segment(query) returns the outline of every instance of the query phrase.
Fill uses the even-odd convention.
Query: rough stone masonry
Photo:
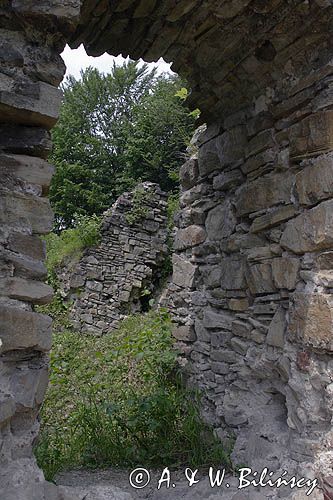
[[[146,182],[137,186],[132,192],[124,193],[108,211],[103,214],[100,242],[94,247],[87,249],[79,260],[71,265],[65,265],[57,271],[62,295],[71,302],[70,315],[71,323],[78,332],[101,335],[117,328],[120,320],[130,314],[147,311],[149,307],[149,301],[157,297],[162,285],[163,272],[169,253],[167,242],[168,235],[166,210],[167,206],[166,197],[157,184]]]
[[[181,172],[183,194],[174,261],[174,279],[170,291],[171,307],[178,325],[175,335],[183,352],[189,382],[200,386],[206,395],[206,415],[223,437],[232,428],[236,438],[234,459],[255,467],[283,467],[300,475],[317,476],[322,484],[315,497],[332,499],[333,478],[332,429],[333,400],[332,255],[333,55],[332,0],[113,0],[0,0],[0,137],[1,199],[0,333],[1,343],[0,374],[0,498],[36,500],[61,498],[56,487],[45,482],[32,457],[32,445],[38,433],[37,415],[46,387],[51,331],[50,319],[34,312],[34,306],[49,301],[52,293],[45,284],[44,249],[38,236],[51,230],[52,216],[46,196],[53,168],[45,161],[51,148],[49,131],[56,121],[61,97],[58,87],[65,70],[59,55],[67,41],[73,48],[83,43],[91,56],[107,52],[151,61],[162,57],[173,62],[173,69],[188,79],[192,88],[191,103],[202,110],[202,118],[209,126],[201,138],[199,157],[186,163]],[[301,498],[298,493],[288,493],[293,498]]]

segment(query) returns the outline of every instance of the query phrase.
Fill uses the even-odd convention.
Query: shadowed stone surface
[[[177,235],[174,280],[165,296],[173,315],[177,348],[184,353],[181,361],[188,383],[201,389],[204,395],[203,415],[223,440],[232,429],[236,437],[233,460],[257,467],[284,468],[299,475],[318,476],[327,499],[332,497],[332,386],[333,380],[331,303],[332,289],[332,143],[333,8],[330,0],[229,0],[167,1],[141,0],[65,0],[2,0],[0,7],[0,164],[1,178],[0,195],[1,307],[4,351],[0,356],[0,477],[1,499],[59,500],[59,489],[45,482],[32,457],[32,445],[38,433],[37,415],[47,383],[48,320],[34,317],[34,303],[47,301],[50,291],[41,284],[43,273],[43,249],[37,238],[52,228],[52,215],[46,196],[52,168],[45,161],[51,149],[49,129],[55,122],[59,103],[58,86],[66,69],[59,55],[68,41],[73,48],[83,43],[91,56],[107,52],[151,61],[163,57],[190,82],[190,106],[200,108],[208,129],[197,138],[198,156],[190,159],[181,170],[182,190]],[[89,285],[92,293],[100,293],[101,283],[92,276]],[[26,328],[18,326],[26,313]],[[300,500],[302,492],[288,496]],[[12,320],[13,309],[21,311]]]

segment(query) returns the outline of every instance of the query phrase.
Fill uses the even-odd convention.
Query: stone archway
[[[43,247],[38,236],[51,230],[51,212],[46,198],[52,170],[46,159],[51,147],[49,130],[56,122],[61,95],[57,89],[65,70],[59,55],[67,41],[74,47],[83,42],[91,56],[107,52],[153,61],[162,56],[192,84],[191,104],[200,108],[209,128],[200,139],[199,156],[182,167],[182,210],[176,244],[171,308],[179,325],[174,332],[187,361],[186,369],[191,382],[203,388],[207,397],[207,415],[222,433],[231,426],[237,434],[235,458],[258,466],[286,467],[300,475],[319,474],[326,488],[332,487],[333,324],[332,315],[332,225],[333,190],[332,31],[333,9],[331,0],[231,0],[221,1],[91,0],[2,0],[0,7],[0,151],[1,183],[0,214],[1,281],[0,288],[0,412],[1,452],[0,486],[9,498],[20,490],[23,499],[52,498],[56,491],[44,482],[33,461],[31,447],[38,431],[37,416],[47,383],[47,354],[51,345],[50,319],[33,311],[33,305],[49,301],[51,290],[44,284]]]

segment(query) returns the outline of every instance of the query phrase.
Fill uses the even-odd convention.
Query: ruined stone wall
[[[38,236],[51,230],[51,212],[46,198],[52,169],[45,160],[51,148],[49,130],[56,121],[60,100],[59,85],[65,69],[59,56],[67,39],[73,47],[83,42],[92,56],[106,52],[157,61],[160,56],[174,63],[172,68],[190,80],[192,106],[202,109],[202,120],[208,123],[208,131],[202,138],[198,161],[191,161],[182,168],[182,212],[176,244],[174,283],[171,289],[174,316],[180,327],[174,331],[184,352],[189,380],[203,388],[207,396],[207,418],[213,420],[221,435],[230,427],[237,433],[234,458],[254,467],[281,465],[291,471],[299,465],[298,473],[321,475],[327,492],[332,481],[332,311],[331,307],[332,195],[331,159],[332,149],[332,103],[333,9],[331,0],[162,0],[102,0],[2,0],[0,7],[0,159],[1,178],[0,221],[1,272],[0,277],[1,333],[0,376],[0,498],[34,500],[59,498],[55,487],[44,483],[32,457],[32,444],[38,432],[37,416],[47,382],[48,351],[50,347],[50,320],[34,312],[34,305],[48,301],[52,292],[42,281],[45,274],[43,248]]]
[[[117,328],[119,321],[129,314],[148,310],[149,300],[154,298],[160,287],[164,268],[168,258],[167,233],[166,197],[157,184],[146,182],[137,186],[133,192],[123,194],[103,217],[100,242],[97,246],[87,249],[81,259],[72,266],[66,266],[58,272],[61,290],[67,300],[72,300],[70,319],[77,331],[100,335]]]
[[[37,467],[32,456],[32,446],[38,435],[38,413],[48,382],[48,352],[51,347],[51,318],[33,311],[35,305],[48,303],[52,296],[52,289],[43,282],[47,273],[44,265],[45,251],[39,235],[48,233],[52,227],[52,213],[47,198],[48,188],[54,168],[45,161],[51,149],[49,130],[56,122],[62,94],[58,88],[66,69],[59,54],[65,45],[65,38],[60,34],[62,29],[71,30],[71,25],[78,19],[79,9],[70,9],[70,1],[57,19],[49,14],[45,2],[15,2],[0,1],[0,209],[0,427],[0,498],[6,500],[16,499],[37,500],[56,498],[56,486],[43,482],[43,474]]]
[[[216,426],[222,438],[233,428],[237,437],[233,457],[237,463],[251,463],[258,471],[264,468],[296,470],[301,475],[309,474],[308,464],[315,460],[316,472],[332,486],[333,449],[332,415],[333,393],[333,250],[332,246],[333,216],[333,64],[329,62],[303,78],[294,78],[285,94],[274,89],[240,112],[210,126],[199,139],[200,146],[198,159],[191,159],[181,169],[182,195],[175,248],[173,284],[170,291],[172,308],[178,324],[174,334],[184,354],[184,364],[190,383],[203,389],[206,399],[205,416]]]

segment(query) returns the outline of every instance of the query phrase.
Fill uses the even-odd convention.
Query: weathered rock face
[[[153,298],[159,290],[163,269],[168,256],[167,237],[166,195],[162,192],[157,184],[147,182],[137,186],[133,192],[123,194],[109,211],[105,212],[103,218],[100,244],[85,251],[79,262],[59,270],[58,275],[63,295],[74,303],[71,307],[71,320],[76,330],[99,335],[115,329],[122,318],[129,314],[146,310],[149,300]],[[140,193],[141,201],[135,201],[135,193]],[[139,209],[141,215],[135,216]]]
[[[59,54],[65,43],[65,38],[55,26],[50,2],[35,2],[3,1],[0,6],[0,164],[1,179],[0,200],[0,366],[0,497],[5,499],[15,498],[34,499],[57,498],[57,491],[55,487],[44,482],[42,473],[38,469],[32,456],[32,445],[38,434],[37,415],[48,383],[48,352],[51,346],[51,319],[34,311],[35,304],[45,303],[52,298],[52,290],[42,282],[47,274],[44,264],[45,252],[39,235],[49,232],[52,226],[52,213],[46,197],[53,170],[45,159],[52,147],[48,130],[56,123],[61,96],[58,85],[62,80],[65,68]],[[75,13],[67,11],[66,30],[70,27],[72,15],[79,16],[78,5]],[[40,28],[47,30],[47,21],[51,32],[42,32]]]
[[[202,241],[194,238],[184,246],[175,245],[173,281],[169,291],[170,306],[174,316],[176,345],[184,352],[182,363],[190,384],[201,388],[206,396],[205,416],[218,430],[219,435],[225,436],[232,427],[237,436],[233,457],[237,462],[254,464],[260,469],[268,465],[273,471],[280,467],[301,472],[314,465],[328,492],[333,464],[332,443],[332,405],[326,393],[333,381],[332,347],[333,338],[332,205],[333,178],[330,82],[333,68],[327,58],[322,58],[322,67],[315,71],[297,64],[292,51],[274,57],[291,68],[289,83],[277,84],[273,92],[267,86],[260,96],[238,111],[212,123],[198,139],[199,152],[196,167],[194,158],[182,167],[182,193],[178,235],[186,235],[199,222]]]
[[[333,236],[332,232],[333,228],[333,200],[329,200],[309,210],[304,212],[294,219],[287,223],[281,239],[281,245],[287,249],[297,254],[303,254],[307,252],[332,248]]]
[[[48,300],[51,291],[40,283],[44,276],[43,249],[37,237],[51,230],[51,211],[45,197],[52,169],[45,160],[51,149],[49,130],[55,122],[59,105],[58,87],[65,69],[59,55],[67,40],[74,47],[83,42],[92,56],[106,52],[153,60],[163,57],[174,63],[172,68],[188,78],[193,90],[190,102],[201,109],[209,128],[199,139],[199,158],[188,161],[181,171],[183,189],[174,263],[174,282],[170,288],[170,306],[173,311],[178,346],[184,350],[184,361],[190,382],[202,388],[207,398],[206,416],[217,428],[221,438],[231,426],[236,432],[235,461],[258,467],[284,468],[302,475],[319,474],[328,499],[332,493],[332,288],[332,132],[333,8],[330,0],[272,0],[180,1],[116,0],[112,2],[92,0],[28,0],[2,0],[0,7],[0,150],[1,187],[0,210],[0,307],[1,323],[0,392],[0,498],[56,499],[59,491],[44,482],[32,458],[31,446],[38,432],[36,419],[47,381],[47,354],[50,333],[48,320],[35,314],[33,305]],[[97,297],[104,285],[93,277],[91,290]]]

